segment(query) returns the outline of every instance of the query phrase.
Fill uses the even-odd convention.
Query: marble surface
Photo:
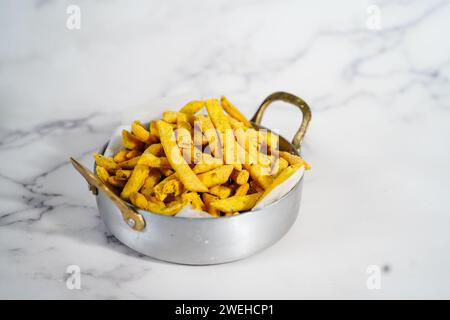
[[[450,27],[450,1],[391,1],[133,1],[133,5],[124,1],[8,1],[0,2],[0,298],[126,299],[131,298],[222,298],[227,299],[256,298],[450,298],[450,143],[450,43],[445,36]],[[267,250],[243,261],[216,266],[196,267],[170,264],[143,257],[117,242],[100,220],[93,196],[67,160],[72,155],[90,166],[91,156],[123,120],[125,112],[138,112],[151,101],[174,96],[205,97],[225,94],[250,116],[264,97],[278,89],[295,93],[310,103],[314,117],[302,152],[313,168],[306,177],[299,219],[283,239]],[[270,109],[263,123],[291,137],[301,115],[284,104]],[[76,4],[81,10],[81,30],[67,30],[67,5]],[[81,289],[69,290],[66,285],[69,265],[79,265],[81,272]],[[379,290],[366,286],[372,264],[381,269]]]

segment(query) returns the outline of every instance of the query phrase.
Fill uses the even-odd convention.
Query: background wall
[[[450,47],[446,34],[450,26],[450,1],[178,1],[6,1],[0,2],[0,298],[448,298],[450,293],[449,257],[450,189],[450,107],[449,103]],[[151,108],[152,101],[175,96],[202,98],[225,94],[250,117],[266,95],[279,90],[293,92],[309,102],[314,117],[302,153],[314,168],[306,176],[300,219],[279,243],[258,255],[236,263],[205,267],[190,267],[167,264],[142,257],[122,245],[111,236],[99,218],[95,203],[85,184],[67,162],[71,155],[90,165],[92,153],[103,145],[125,114]],[[296,110],[284,104],[270,109],[263,123],[291,138],[301,117]],[[82,272],[82,289],[68,291],[66,267],[79,264]],[[368,267],[374,265],[381,270],[381,289],[373,290],[367,287]],[[81,29],[69,29],[67,7],[76,4],[81,11]]]

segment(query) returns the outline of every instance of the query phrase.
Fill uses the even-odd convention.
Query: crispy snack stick
[[[224,165],[217,168],[207,172],[198,175],[199,180],[208,188],[226,183],[228,180],[231,174],[233,169],[233,165]]]
[[[228,119],[231,126],[234,130],[240,129],[244,130],[244,131],[248,129],[248,128],[243,122],[239,121],[236,119],[230,116],[228,116]]]
[[[141,194],[137,192],[132,192],[129,197],[132,204],[137,207],[141,209],[146,210],[148,209],[148,202],[144,195]]]
[[[149,126],[149,130],[150,134],[151,134],[158,137],[159,139],[159,133],[156,126],[156,120],[151,120]]]
[[[206,153],[202,153],[200,157],[200,161],[194,166],[193,171],[194,173],[198,174],[206,172],[214,169],[222,165],[223,165],[223,161],[212,156]]]
[[[105,168],[102,167],[97,164],[96,169],[96,174],[102,182],[107,183],[110,176],[108,172]]]
[[[172,111],[166,111],[162,113],[163,117],[163,120],[168,123],[175,124],[176,124],[178,115],[178,112]]]
[[[148,154],[143,154],[139,157],[138,164],[141,165],[145,165],[149,167],[156,168],[170,168],[170,164],[167,158],[165,157],[157,157],[150,153],[146,153]]]
[[[264,192],[264,188],[261,187],[257,182],[258,181],[253,180],[249,183],[251,190],[252,188],[252,191],[263,193]]]
[[[128,152],[127,152],[126,156],[127,160],[134,158],[141,155],[142,153],[141,151],[137,150],[132,150]]]
[[[156,184],[158,183],[161,178],[161,174],[159,170],[154,168],[152,168],[149,173],[149,174],[140,190],[140,191],[146,198],[150,198],[153,193],[153,189]]]
[[[123,162],[127,160],[127,157],[126,157],[129,152],[129,151],[125,149],[121,149],[113,158],[116,163],[118,163]]]
[[[202,211],[205,209],[205,206],[198,193],[197,192],[193,192],[185,191],[181,196],[182,200],[191,203],[193,209],[197,210]]]
[[[244,165],[245,169],[249,172],[250,176],[253,180],[257,181],[258,184],[265,189],[269,187],[273,180],[273,176],[270,175],[270,166],[269,168],[263,167],[258,164],[249,165],[245,164]]]
[[[205,208],[208,213],[213,216],[218,217],[220,216],[220,211],[213,207],[211,205],[212,202],[219,199],[219,198],[215,196],[208,193],[203,193],[202,196],[203,201],[205,205]]]
[[[187,202],[183,201],[174,201],[170,202],[167,206],[163,207],[151,201],[149,201],[147,210],[151,211],[152,212],[164,215],[172,216],[179,212],[182,209],[187,205]]]
[[[174,171],[172,169],[166,168],[159,168],[159,170],[163,176],[168,177],[174,174]]]
[[[131,175],[132,171],[130,170],[126,170],[120,169],[116,171],[116,179],[121,180],[128,180]]]
[[[156,144],[152,144],[149,146],[147,148],[144,152],[144,154],[148,154],[149,153],[155,155],[155,156],[160,157],[164,155],[164,151],[162,145],[159,143],[154,143]]]
[[[221,199],[211,202],[211,206],[221,211],[226,213],[231,212],[245,211],[249,210],[254,207],[256,203],[261,195],[261,193],[255,193],[250,195],[240,196],[233,196],[225,199]]]
[[[140,121],[134,121],[131,126],[131,128],[132,132],[137,139],[147,144],[151,144],[157,142],[159,137],[152,135],[149,131],[148,132]]]
[[[234,195],[237,196],[243,196],[247,194],[249,190],[250,186],[249,183],[245,183],[245,184],[240,185],[236,190]]]
[[[117,163],[112,159],[114,158],[106,157],[98,153],[94,153],[94,158],[97,165],[98,166],[100,166],[107,170],[110,173],[115,173],[116,170],[120,168],[119,167]]]
[[[243,123],[245,126],[250,128],[253,126],[252,125],[248,119],[224,96],[222,96],[221,99],[221,103],[224,110],[232,117]]]
[[[126,130],[122,130],[122,143],[125,148],[132,150],[140,150],[143,148],[144,144],[143,142]]]
[[[205,103],[206,108],[213,124],[219,133],[219,137],[224,150],[223,153],[223,158],[225,163],[234,165],[236,169],[241,170],[242,166],[237,158],[237,153],[235,139],[233,131],[227,117],[224,112],[217,99],[208,99]]]
[[[108,183],[113,186],[119,188],[123,188],[126,184],[126,180],[120,180],[119,178],[118,180],[116,176],[110,176],[108,179]]]
[[[188,114],[194,114],[198,112],[204,105],[204,101],[195,100],[188,103],[180,109],[180,112]]]
[[[311,166],[304,160],[300,157],[284,151],[280,151],[279,153],[281,157],[288,161],[290,165],[303,165],[305,166],[305,170],[310,170],[311,168]]]
[[[231,187],[223,185],[216,185],[218,186],[211,187],[209,191],[209,193],[218,197],[221,199],[223,199],[227,198],[231,195],[232,189]]]
[[[196,127],[197,125],[206,138],[210,146],[211,152],[214,157],[222,159],[223,158],[222,145],[217,132],[210,118],[204,115],[197,115],[195,118]]]
[[[249,178],[249,173],[246,169],[239,171],[234,169],[231,175],[231,179],[233,179],[237,184],[241,185],[246,184]]]
[[[143,165],[137,165],[133,171],[130,177],[121,193],[121,197],[126,200],[128,200],[130,196],[130,194],[134,192],[138,192],[143,185],[149,173],[149,169],[147,166]]]
[[[270,166],[271,160],[269,156],[260,152],[259,153],[258,135],[257,131],[253,129],[249,129],[245,131],[241,129],[234,130],[234,132],[238,144],[245,149],[248,153],[249,161],[253,163],[256,161],[259,164],[263,166]],[[248,161],[245,162],[248,163]]]
[[[271,185],[267,188],[265,190],[258,201],[258,202],[262,200],[265,197],[275,188],[282,183],[296,172],[302,165],[298,164],[296,165],[291,165],[289,166],[280,173],[273,181]]]
[[[177,196],[179,195],[184,191],[184,187],[180,180],[178,179],[177,175],[173,174],[154,186],[153,191],[154,192],[157,199],[161,201],[164,201],[169,194],[174,194],[172,195]]]
[[[136,157],[129,160],[122,162],[118,164],[121,169],[134,169],[138,163],[140,157]]]
[[[172,127],[165,122],[160,120],[157,124],[158,129],[161,141],[163,147],[168,160],[172,167],[177,173],[179,178],[187,190],[199,192],[207,192],[208,188],[203,184],[191,169],[183,157],[174,139],[174,135]]]
[[[235,212],[227,212],[223,215],[227,217],[238,215],[240,213],[237,211]]]

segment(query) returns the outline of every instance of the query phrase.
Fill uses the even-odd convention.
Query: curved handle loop
[[[74,159],[70,158],[71,161],[76,170],[85,178],[88,183],[91,190],[95,194],[100,190],[118,207],[122,214],[124,221],[133,229],[137,231],[141,231],[145,228],[146,224],[144,219],[141,214],[137,212],[130,207],[95,175],[95,174],[82,165]]]
[[[261,125],[262,118],[266,109],[272,102],[280,100],[294,105],[298,107],[301,111],[303,115],[302,122],[292,141],[293,146],[300,151],[301,145],[309,125],[312,117],[310,108],[306,102],[302,99],[292,94],[285,92],[275,92],[267,97],[262,103],[251,120],[253,122],[258,125]]]

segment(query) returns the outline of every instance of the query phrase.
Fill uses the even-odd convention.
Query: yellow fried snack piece
[[[127,160],[127,157],[126,157],[129,152],[128,150],[123,149],[119,151],[113,158],[116,163],[119,163]]]
[[[250,195],[238,196],[234,196],[224,199],[215,200],[210,205],[223,212],[230,212],[245,211],[249,210],[254,207],[256,203],[261,195],[261,193],[255,193]]]
[[[249,178],[249,173],[246,169],[240,171],[238,170],[233,170],[232,174],[231,175],[231,179],[233,179],[237,184],[241,185],[246,184]]]
[[[149,154],[149,153],[154,155],[158,157],[160,157],[164,155],[164,151],[162,145],[159,143],[155,143],[153,144],[152,144],[146,148],[143,154]]]
[[[232,117],[237,120],[241,122],[247,127],[252,127],[252,125],[248,119],[224,96],[222,96],[221,99],[221,103],[224,110]]]
[[[311,166],[304,160],[301,157],[297,156],[285,151],[280,151],[279,153],[280,157],[281,157],[288,161],[290,165],[303,165],[305,166],[305,170],[310,170],[311,168]]]
[[[206,172],[216,168],[222,165],[223,165],[223,163],[222,159],[215,158],[210,155],[205,153],[201,153],[200,160],[193,168],[193,172],[197,174]]]
[[[288,161],[283,158],[279,157],[274,161],[274,163],[272,166],[270,174],[275,176],[278,174],[287,167],[289,166],[289,165]]]
[[[126,200],[128,200],[130,196],[131,193],[139,191],[143,185],[149,173],[149,167],[148,167],[144,165],[137,165],[134,169],[130,177],[121,193],[121,197]]]
[[[303,164],[298,164],[296,165],[291,165],[284,169],[273,181],[271,185],[267,188],[265,190],[258,201],[258,202],[268,195],[272,190],[282,183],[296,172],[302,165]]]
[[[143,148],[144,144],[143,142],[138,139],[132,134],[128,131],[126,130],[122,130],[122,143],[125,148],[132,150],[139,150]]]
[[[203,193],[202,196],[203,201],[205,205],[205,210],[211,215],[216,217],[220,216],[220,211],[215,208],[211,206],[211,203],[216,200],[218,200],[218,197],[215,196],[208,193]]]
[[[226,212],[224,215],[224,216],[229,217],[230,216],[234,216],[239,214],[239,212]]]
[[[270,175],[270,166],[269,168],[263,167],[258,164],[256,164],[248,165],[244,164],[245,169],[249,172],[250,176],[253,180],[257,181],[258,184],[265,189],[268,188],[273,181],[273,176]]]
[[[184,186],[178,178],[176,174],[174,174],[166,178],[155,186],[154,185],[153,191],[155,194],[156,198],[160,200],[160,201],[164,201],[169,194],[174,194],[172,195],[176,196],[180,195],[184,190]]]
[[[121,180],[128,180],[131,175],[132,172],[133,171],[129,170],[120,169],[116,171],[116,179]]]
[[[121,169],[126,169],[131,170],[129,169],[134,169],[138,163],[140,157],[136,157],[129,160],[122,162],[118,164]]]
[[[223,185],[217,185],[215,186],[210,188],[209,193],[218,197],[221,199],[227,198],[231,195],[232,189],[231,187]]]
[[[172,111],[166,111],[164,112],[163,113],[163,120],[168,123],[175,124],[176,124],[178,116],[178,112]]]
[[[245,183],[245,184],[240,185],[236,190],[234,195],[237,196],[243,196],[247,194],[249,190],[250,186],[249,183]]]
[[[135,137],[139,140],[145,143],[150,144],[154,143],[158,140],[157,136],[151,134],[143,125],[140,121],[134,121],[131,126],[131,130],[134,136]]]
[[[107,183],[110,176],[107,170],[104,168],[98,165],[96,167],[96,174],[102,182]]]
[[[181,209],[187,205],[187,202],[179,201],[174,201],[170,202],[167,206],[164,207],[155,203],[149,200],[147,210],[158,214],[172,216],[179,212]]]
[[[114,173],[119,167],[117,163],[112,159],[114,158],[106,157],[98,153],[94,153],[94,158],[97,165],[98,166],[100,166],[107,170],[110,173]]]
[[[126,182],[125,180],[116,179],[118,178],[115,176],[110,176],[108,179],[108,183],[113,186],[119,188],[123,188],[125,186]]]
[[[231,165],[222,165],[222,166],[204,173],[198,175],[199,180],[208,188],[212,187],[216,185],[220,185],[226,183],[228,180],[233,170],[233,166]]]
[[[141,151],[137,150],[132,150],[128,152],[127,152],[126,156],[127,160],[134,158],[141,155],[142,153]]]
[[[222,159],[223,155],[222,150],[222,146],[217,132],[210,118],[204,115],[197,115],[195,118],[195,125],[199,128],[206,138],[210,146],[211,152],[214,157]]]
[[[259,192],[263,193],[264,192],[264,188],[263,188],[257,183],[258,182],[254,180],[249,183],[251,189],[256,192]]]
[[[169,162],[172,167],[178,175],[179,178],[187,190],[199,192],[207,192],[208,189],[200,180],[195,174],[186,162],[181,153],[175,141],[174,136],[173,128],[164,121],[159,120],[157,123],[157,127],[159,132],[160,139],[166,155]]]
[[[148,201],[145,197],[145,196],[137,192],[132,192],[130,195],[130,200],[133,205],[139,208],[144,210],[148,210]]]
[[[205,206],[198,193],[197,192],[193,192],[187,191],[188,192],[184,192],[181,196],[182,200],[191,203],[192,208],[196,210],[203,211],[205,208]]]
[[[152,196],[154,186],[158,183],[161,178],[161,174],[159,170],[154,168],[152,168],[149,173],[142,187],[141,187],[140,191],[146,198],[150,198],[151,194]]]
[[[156,126],[156,120],[151,120],[149,126],[150,134],[155,135],[153,136],[159,137],[159,133]]]
[[[144,153],[139,157],[138,164],[141,165],[145,165],[149,167],[156,168],[170,168],[170,164],[167,158],[165,157],[158,157],[150,153]]]
[[[180,112],[188,114],[194,114],[198,112],[204,105],[205,104],[204,101],[196,100],[192,101],[191,101],[184,106],[180,109]]]

